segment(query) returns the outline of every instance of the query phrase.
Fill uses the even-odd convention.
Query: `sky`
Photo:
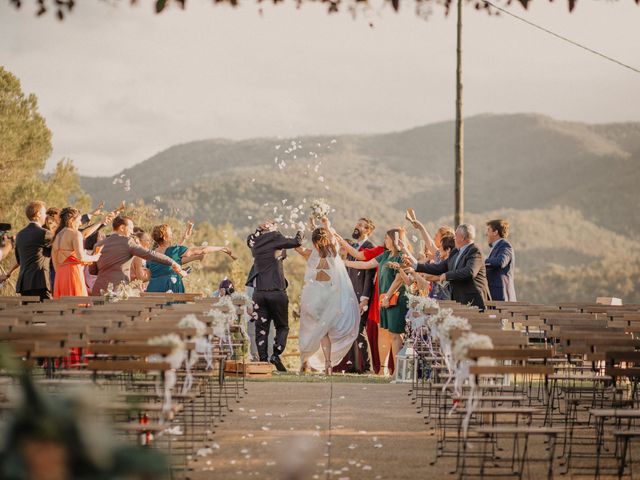
[[[152,14],[152,2],[143,0],[133,7],[123,0],[77,2],[76,10],[61,23],[51,15],[35,18],[35,1],[25,1],[18,12],[6,2],[0,3],[0,64],[20,78],[24,91],[38,95],[39,107],[53,133],[53,153],[47,165],[48,170],[62,157],[72,158],[82,175],[113,175],[177,143],[209,138],[293,137],[308,134],[385,133],[453,119],[455,92],[455,15],[447,17],[437,5],[428,20],[415,15],[412,2],[401,2],[400,14],[379,3],[354,18],[347,12],[329,15],[323,5],[308,4],[297,10],[292,2],[280,6],[264,5],[261,13],[254,2],[244,2],[238,9],[204,0],[190,1],[185,12],[173,7],[159,15]],[[464,9],[464,116],[486,113],[537,112],[560,119],[595,123],[640,121],[640,76],[506,16],[492,17],[469,6]],[[528,12],[515,2],[508,10],[640,69],[640,8],[631,0],[580,0],[573,15],[567,12],[567,0],[533,0]]]

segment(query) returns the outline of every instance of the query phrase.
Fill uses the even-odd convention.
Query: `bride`
[[[297,251],[308,260],[301,299],[299,345],[301,356],[301,373],[309,367],[319,371],[323,369],[326,374],[332,374],[332,367],[340,363],[358,336],[359,316],[358,302],[344,263],[338,254],[337,241],[327,217],[321,219],[322,226],[314,228],[312,236],[313,249],[299,247]]]

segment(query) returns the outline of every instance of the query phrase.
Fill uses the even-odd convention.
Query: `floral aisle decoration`
[[[477,384],[474,377],[470,376],[470,367],[475,364],[482,365],[492,365],[496,362],[493,359],[482,357],[476,360],[469,357],[469,350],[488,349],[494,349],[493,343],[490,337],[472,332],[465,332],[454,341],[452,353],[455,364],[454,394],[458,395],[462,394],[462,387],[468,380],[471,386],[467,401],[467,410],[462,423],[463,433],[466,437],[466,435],[471,417],[478,405]],[[458,406],[454,404],[452,411]]]
[[[245,360],[248,360],[250,355],[250,340],[248,332],[250,322],[254,313],[254,303],[252,298],[245,292],[236,291],[230,297],[238,315],[238,320],[243,343]]]
[[[176,372],[185,360],[186,355],[186,351],[184,343],[178,334],[170,334],[151,338],[146,342],[150,345],[157,346],[168,346],[172,348],[170,352],[167,356],[157,355],[150,356],[148,360],[155,363],[167,362],[171,366],[170,370],[162,372],[164,383],[163,387],[164,391],[162,394],[160,390],[159,380],[156,386],[156,390],[159,396],[163,394],[163,412],[168,413],[171,409],[171,393],[176,384],[177,379]]]
[[[197,363],[201,355],[206,359],[208,370],[212,361],[212,348],[206,335],[207,326],[193,314],[188,314],[179,321],[178,326],[179,329],[190,329],[195,330],[195,335],[193,339],[195,346],[195,351],[187,350],[186,355],[185,364],[187,373],[183,384],[182,393],[186,395],[193,385],[193,377],[191,370]]]
[[[230,349],[233,350],[230,326],[234,323],[235,317],[234,309],[225,311],[220,308],[215,308],[219,305],[216,304],[207,314],[207,316],[212,318],[211,325],[213,336],[218,339],[220,347],[225,343],[228,343]]]
[[[122,281],[114,288],[113,283],[109,283],[106,290],[99,291],[107,303],[114,303],[132,298],[140,297],[143,290],[142,282],[137,280],[127,284],[126,282]]]
[[[428,297],[420,296],[407,293],[407,303],[409,310],[409,314],[406,316],[413,333],[425,325],[428,317],[433,309],[439,309],[439,305],[437,301]]]

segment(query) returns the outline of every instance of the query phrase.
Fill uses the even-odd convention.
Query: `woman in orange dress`
[[[54,299],[66,296],[88,296],[83,269],[85,264],[92,263],[99,259],[100,254],[91,255],[87,254],[83,246],[83,237],[79,229],[81,222],[81,214],[79,210],[68,206],[60,212],[60,223],[56,231],[52,247],[52,258],[56,273],[53,294]]]

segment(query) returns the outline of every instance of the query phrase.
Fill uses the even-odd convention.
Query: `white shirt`
[[[488,255],[490,256],[492,251],[499,242],[503,240],[503,238],[498,238],[496,241],[491,244],[491,247]]]

